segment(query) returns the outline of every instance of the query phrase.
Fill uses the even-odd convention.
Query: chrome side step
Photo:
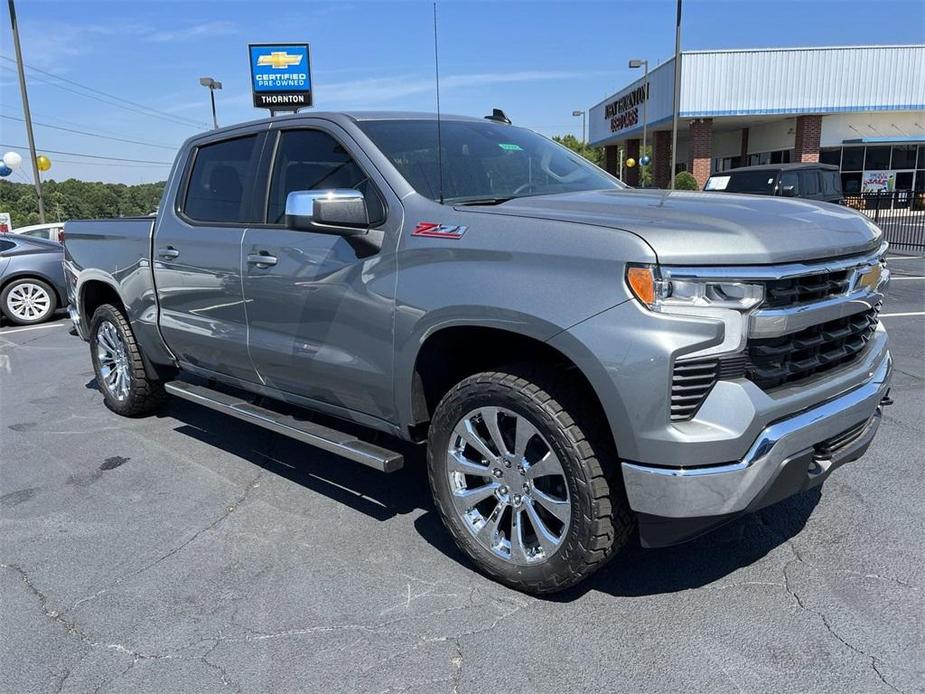
[[[168,393],[289,437],[387,473],[403,468],[403,455],[358,439],[354,436],[313,422],[300,420],[252,404],[238,397],[204,387],[180,381],[172,381],[164,385]]]

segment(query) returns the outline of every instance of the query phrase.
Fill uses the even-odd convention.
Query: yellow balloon
[[[48,171],[51,167],[51,160],[44,155],[40,155],[36,158],[37,168],[41,171]]]
[[[626,165],[628,168],[632,168],[636,165],[636,161],[635,159],[631,157],[626,160]]]

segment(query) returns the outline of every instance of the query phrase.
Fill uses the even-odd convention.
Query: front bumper
[[[669,467],[625,462],[621,464],[630,507],[639,515],[642,543],[647,546],[666,546],[691,539],[736,516],[769,505],[798,492],[818,485],[837,467],[860,457],[868,448],[879,426],[881,402],[888,396],[893,362],[887,350],[865,383],[833,398],[766,426],[757,437],[744,457],[732,463],[689,467]]]

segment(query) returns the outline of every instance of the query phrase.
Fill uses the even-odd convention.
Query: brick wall
[[[624,163],[631,157],[636,161],[636,165],[632,168],[626,167],[624,182],[633,187],[639,187],[639,177],[640,167],[639,163],[640,149],[640,139],[631,139],[626,141],[626,155]]]
[[[712,150],[712,119],[695,119],[690,122],[689,129],[690,140],[689,149],[688,171],[692,173],[702,189],[710,175]]]
[[[822,117],[817,115],[797,117],[793,161],[798,162],[818,162],[821,134]]]
[[[670,187],[671,143],[671,130],[664,130],[654,132],[654,140],[652,160],[653,176],[653,183],[655,187],[665,189]]]

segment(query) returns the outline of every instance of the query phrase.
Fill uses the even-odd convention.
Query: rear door
[[[395,275],[394,249],[401,223],[400,203],[350,136],[337,126],[324,120],[311,127],[286,128],[270,136],[265,153],[270,173],[266,204],[266,224],[247,228],[244,239],[244,292],[247,308],[250,353],[262,382],[269,387],[333,407],[389,419],[395,408],[392,393],[392,346]],[[365,248],[342,236],[308,231],[298,231],[285,228],[285,201],[290,191],[348,188],[361,189],[367,200],[372,231],[384,239],[381,251]],[[390,196],[391,215],[387,213],[386,195]]]
[[[248,223],[256,221],[254,182],[266,134],[265,126],[259,131],[244,131],[234,136],[200,143],[192,152],[173,207],[158,216],[153,247],[154,273],[160,308],[160,326],[165,342],[186,367],[254,382],[257,378],[247,350],[247,327],[241,277],[241,245]]]

